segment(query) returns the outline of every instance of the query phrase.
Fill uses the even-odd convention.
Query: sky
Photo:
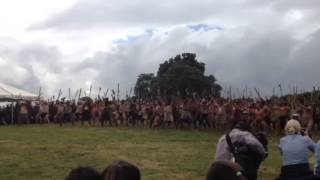
[[[270,95],[275,87],[281,84],[284,92],[290,92],[293,86],[297,86],[300,91],[310,90],[315,86],[320,86],[320,18],[320,0],[270,0],[266,1],[256,0],[164,0],[160,1],[152,0],[30,0],[26,1],[16,0],[0,0],[0,82],[19,87],[37,94],[41,86],[43,95],[48,96],[57,95],[59,89],[63,89],[63,96],[67,96],[69,87],[73,95],[78,87],[88,91],[91,85],[96,93],[99,87],[103,89],[116,89],[119,82],[121,94],[130,91],[140,73],[156,73],[158,68],[159,64],[172,57],[185,52],[196,53],[198,60],[206,64],[206,74],[213,74],[224,88],[242,89],[247,86],[251,88],[257,87],[263,94]],[[280,93],[277,87],[276,93]]]

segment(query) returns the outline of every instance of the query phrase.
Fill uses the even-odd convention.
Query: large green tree
[[[145,89],[149,89],[148,96],[156,95],[175,96],[180,96],[184,97],[192,95],[194,93],[201,95],[211,95],[220,96],[221,86],[216,83],[216,79],[213,75],[205,76],[205,63],[199,62],[196,58],[196,54],[188,53],[183,53],[185,54],[178,55],[170,59],[159,65],[159,67],[156,78],[153,74],[143,74],[139,75],[136,85],[136,89],[140,91],[135,91],[137,96],[143,97],[145,96],[140,94],[147,94]]]
[[[153,96],[156,94],[153,94],[155,91],[156,78],[153,73],[144,73],[139,75],[135,85],[134,91],[135,95],[139,97],[140,98],[148,98]]]

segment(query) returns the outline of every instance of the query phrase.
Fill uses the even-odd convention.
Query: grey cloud
[[[310,88],[314,85],[318,86],[320,85],[320,81],[318,77],[320,76],[320,70],[319,72],[320,63],[319,56],[320,58],[320,53],[318,49],[320,45],[320,28],[318,31],[314,33],[307,39],[300,43],[302,44],[296,48],[291,55],[288,61],[288,65],[289,64],[293,67],[290,72],[291,76],[291,80],[295,80],[297,82],[301,84],[305,87],[309,87]]]
[[[111,28],[135,27],[143,26],[146,28],[152,28],[162,26],[170,26],[179,24],[202,23],[222,23],[216,25],[222,25],[227,24],[232,26],[234,24],[246,24],[248,19],[257,22],[266,20],[264,16],[277,15],[282,15],[291,10],[301,10],[310,15],[309,20],[316,21],[316,18],[319,13],[319,1],[286,0],[280,1],[276,0],[264,1],[249,0],[237,1],[232,0],[220,1],[197,0],[199,1],[185,0],[172,1],[168,0],[159,1],[137,0],[111,0],[107,1],[103,0],[82,0],[69,8],[50,17],[45,21],[34,24],[29,27],[30,30],[49,29],[69,29],[73,30],[88,29],[98,26],[99,27]]]
[[[60,54],[57,49],[43,45],[39,44],[24,44],[17,41],[13,39],[9,40],[1,37],[0,42],[0,81],[15,86],[37,93],[40,87],[41,86],[46,84],[46,78],[43,76],[47,73],[59,74],[61,72],[60,67],[60,61],[61,59]]]
[[[251,17],[251,9],[247,9],[254,7],[256,11],[272,4],[270,3],[263,3],[252,5],[253,3],[249,1],[248,2],[227,0],[225,1],[210,1],[206,0],[192,1],[181,0],[175,1],[166,0],[162,1],[134,0],[109,0],[111,1],[97,0],[89,1],[81,0],[70,8],[66,10],[54,15],[43,22],[32,25],[29,29],[45,29],[49,28],[58,29],[87,29],[95,26],[114,27],[126,27],[143,25],[147,27],[168,26],[179,24],[197,23],[201,22],[205,23],[213,18],[228,18],[229,14],[232,13],[234,18],[241,17]]]
[[[290,0],[278,1],[274,0],[272,4],[272,6],[276,9],[280,11],[282,11],[290,9],[295,9],[312,10],[317,10],[320,6],[320,2],[318,1],[306,1],[294,0]]]

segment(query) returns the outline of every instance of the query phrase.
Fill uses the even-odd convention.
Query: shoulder
[[[233,129],[230,133],[231,136],[247,136],[245,137],[249,136],[252,136],[253,138],[253,134],[251,132],[242,130],[235,128],[237,129]]]
[[[225,141],[226,137],[226,135],[223,135],[219,138],[218,143],[219,143],[223,141]]]
[[[279,140],[286,140],[290,138],[301,138],[299,136],[303,137],[300,135],[286,135]]]
[[[302,139],[306,142],[309,142],[314,143],[314,142],[310,137],[306,136],[302,136],[300,135]]]
[[[280,139],[280,145],[283,144],[289,143],[288,142],[290,137],[289,136],[285,136],[281,138]]]
[[[302,141],[300,140],[304,141],[304,139],[305,141],[304,136],[298,135],[287,135],[285,136],[280,139],[280,143],[282,141],[289,141],[287,140],[294,141]]]
[[[248,131],[238,130],[240,129],[235,129],[230,132],[230,136],[233,142],[234,141],[241,143],[250,144],[254,144],[258,142],[257,138],[250,132]]]
[[[308,141],[313,140],[308,136],[296,135],[296,137],[305,141]]]

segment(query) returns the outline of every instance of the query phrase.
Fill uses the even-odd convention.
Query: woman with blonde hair
[[[312,171],[310,170],[308,160],[308,156],[310,152],[314,153],[315,145],[313,141],[310,137],[301,135],[301,127],[300,123],[296,120],[292,119],[293,120],[289,120],[285,126],[285,130],[286,136],[281,138],[279,146],[280,152],[282,156],[282,163],[281,174],[278,179],[281,180],[283,179],[288,180],[294,179],[305,180],[313,179]]]

